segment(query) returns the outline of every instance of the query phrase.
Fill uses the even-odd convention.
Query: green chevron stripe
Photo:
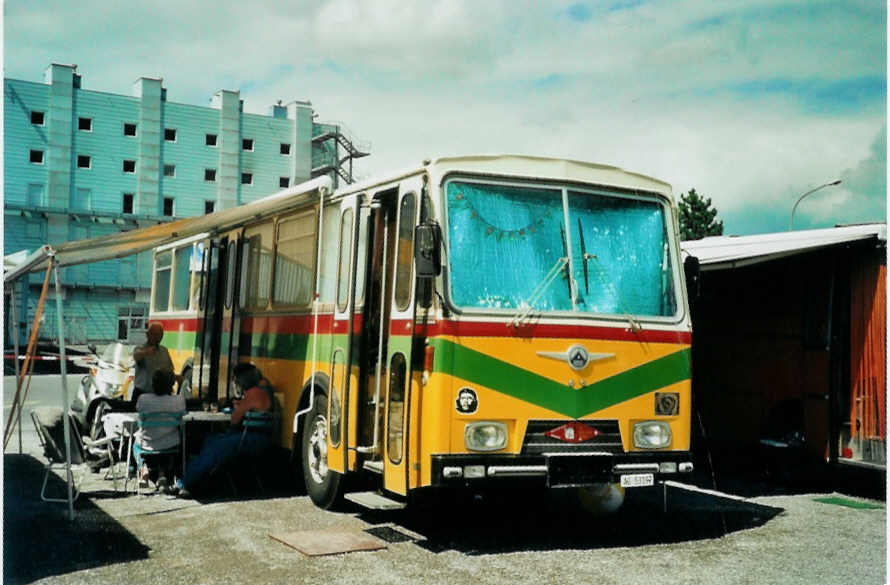
[[[519,399],[560,413],[573,418],[578,418],[680,381],[690,379],[690,350],[686,348],[663,357],[641,365],[580,389],[574,389],[509,363],[443,339],[435,339],[430,342],[440,351],[450,355],[453,366],[452,371],[442,368],[448,358],[436,359],[436,371],[452,375]]]

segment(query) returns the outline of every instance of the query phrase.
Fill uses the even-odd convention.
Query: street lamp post
[[[839,180],[835,180],[835,181],[823,184],[815,188],[808,191],[799,197],[795,203],[792,209],[788,230],[791,231],[792,230],[794,214],[800,202],[806,197],[826,187],[839,185],[843,181]]]

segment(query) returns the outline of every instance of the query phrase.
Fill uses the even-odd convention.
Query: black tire
[[[327,466],[327,396],[317,393],[312,410],[308,413],[303,428],[301,441],[303,476],[307,492],[311,500],[319,507],[323,509],[330,509],[338,503],[342,497],[341,474],[331,470]]]
[[[191,367],[184,369],[182,374],[183,378],[182,382],[180,382],[178,389],[178,393],[185,396],[187,400],[191,398],[192,390],[192,371]]]
[[[104,400],[99,400],[88,419],[90,440],[91,439],[95,441],[105,437],[105,431],[102,422],[102,418],[106,412],[111,411],[112,409],[111,405]]]

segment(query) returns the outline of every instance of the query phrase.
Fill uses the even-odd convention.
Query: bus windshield
[[[584,191],[571,188],[505,185],[453,180],[446,184],[450,249],[449,256],[451,299],[457,306],[466,308],[574,312],[629,316],[670,317],[677,313],[675,278],[668,241],[669,209],[653,197],[632,197],[599,190]]]

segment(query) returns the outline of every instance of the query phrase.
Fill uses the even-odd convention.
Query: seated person
[[[181,395],[171,395],[175,379],[173,372],[159,370],[154,373],[152,380],[152,393],[145,393],[139,396],[136,405],[137,412],[141,414],[162,412],[169,413],[177,413],[186,411],[185,397]],[[179,429],[175,427],[150,427],[143,429],[136,434],[136,438],[142,448],[149,450],[161,450],[175,448],[180,444],[180,436]],[[140,469],[140,479],[147,481],[150,475],[154,476],[158,470],[148,468],[137,454],[137,465]],[[165,475],[161,469],[161,477],[165,480],[158,479],[159,488],[167,483]]]
[[[272,388],[255,365],[243,363],[234,367],[234,381],[243,398],[235,400],[229,430],[225,433],[207,436],[198,455],[188,463],[182,482],[178,484],[180,497],[189,497],[197,484],[219,466],[241,455],[256,456],[275,445],[277,435],[272,428],[243,428],[242,423],[248,411],[263,412],[275,412],[275,401]]]

